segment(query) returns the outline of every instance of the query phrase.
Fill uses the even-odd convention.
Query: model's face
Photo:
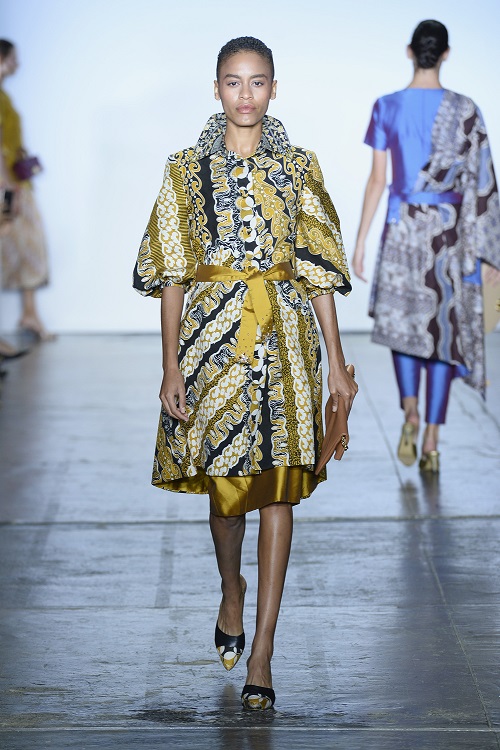
[[[245,51],[237,53],[228,58],[221,66],[219,73],[219,80],[214,82],[214,88],[215,98],[221,101],[227,120],[240,127],[250,127],[260,122],[266,113],[271,99],[275,99],[277,82],[272,80],[269,62],[258,53]]]
[[[4,76],[12,75],[16,71],[19,66],[16,49],[14,47],[5,58],[1,62],[1,71]]]

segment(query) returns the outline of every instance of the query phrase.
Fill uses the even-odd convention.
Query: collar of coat
[[[217,152],[226,150],[224,140],[226,128],[226,115],[223,113],[216,113],[210,117],[199,138],[195,149],[195,153],[198,158],[203,158],[211,155]],[[267,150],[277,154],[284,154],[290,150],[291,145],[284,127],[282,123],[277,119],[271,116],[265,115],[263,119],[262,128],[262,137],[259,145],[256,151]]]

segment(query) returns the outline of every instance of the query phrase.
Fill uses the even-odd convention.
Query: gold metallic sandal
[[[399,459],[404,465],[409,466],[413,465],[417,458],[417,450],[416,443],[417,429],[416,425],[410,422],[405,422],[403,426],[400,441],[398,446],[397,455]]]
[[[424,472],[428,472],[438,474],[440,470],[439,453],[436,449],[422,454],[419,464],[420,471]]]

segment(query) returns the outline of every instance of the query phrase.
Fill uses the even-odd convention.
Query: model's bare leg
[[[439,433],[439,424],[427,424],[425,430],[423,440],[422,449],[422,453],[426,453],[437,450]]]
[[[419,424],[419,417],[417,397],[411,396],[402,398],[402,403],[405,415],[405,421],[414,424],[418,430]]]
[[[46,329],[41,320],[37,309],[35,297],[35,290],[31,289],[27,290],[23,290],[22,299],[22,313],[20,322],[20,326],[36,334],[41,341],[48,341],[52,340],[56,337]]]
[[[260,522],[258,546],[258,590],[256,628],[251,654],[247,662],[247,683],[263,687],[272,687],[272,679],[270,663],[273,653],[275,632],[284,585],[291,546],[293,527],[293,512],[291,504],[281,503],[274,503],[260,509]]]
[[[245,515],[229,517],[221,517],[210,514],[210,526],[215,547],[216,556],[221,579],[222,599],[219,612],[218,625],[221,631],[228,635],[240,635],[243,631],[243,607],[246,588],[246,582],[240,574],[242,544],[245,531]]]

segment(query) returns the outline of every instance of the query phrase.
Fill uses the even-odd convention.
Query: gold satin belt
[[[275,265],[264,272],[249,264],[245,270],[241,271],[219,265],[199,265],[197,270],[196,281],[201,282],[234,281],[241,280],[247,285],[248,291],[244,301],[235,355],[238,362],[249,364],[253,362],[257,330],[257,325],[260,325],[262,336],[264,338],[270,335],[273,329],[273,314],[270,300],[266,288],[265,281],[271,281],[290,280],[296,278],[290,262],[284,262]]]

